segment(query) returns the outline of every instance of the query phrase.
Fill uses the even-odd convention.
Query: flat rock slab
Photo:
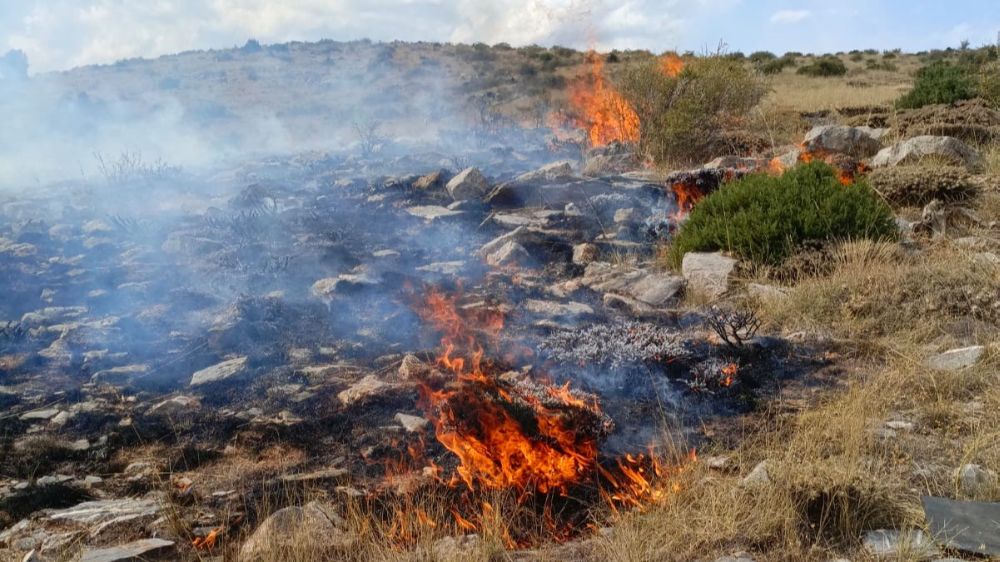
[[[968,347],[960,348],[949,350],[931,357],[925,361],[925,365],[933,369],[953,371],[963,369],[974,365],[982,355],[985,350],[984,346],[970,346]]]
[[[198,371],[193,374],[190,385],[195,386],[227,379],[242,373],[245,369],[247,361],[247,356],[242,356],[212,366]]]
[[[931,532],[937,541],[951,549],[993,557],[1000,556],[1000,503],[962,501],[926,496],[921,499],[925,514]]]
[[[682,263],[682,273],[690,288],[711,298],[719,297],[729,289],[729,278],[738,263],[736,259],[728,257],[718,252],[710,253],[690,252],[684,255]]]
[[[912,530],[906,531],[881,529],[867,532],[863,538],[863,547],[872,555],[879,558],[897,558],[905,555],[907,560],[930,560],[940,555],[939,551],[928,536],[921,530]]]
[[[457,216],[464,214],[463,211],[452,210],[442,206],[415,206],[406,209],[406,212],[411,215],[429,221]]]
[[[153,538],[140,540],[126,544],[109,548],[90,550],[85,550],[79,562],[122,562],[143,559],[147,556],[164,554],[166,550],[171,549],[175,543],[167,540]]]
[[[152,517],[158,514],[161,509],[160,503],[154,499],[136,499],[127,498],[123,499],[88,501],[69,508],[48,511],[46,515],[49,520],[72,522],[89,527],[91,536],[96,536],[109,526],[145,517]]]

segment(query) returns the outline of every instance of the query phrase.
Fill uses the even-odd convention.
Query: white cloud
[[[574,47],[670,49],[679,46],[688,35],[701,32],[693,20],[715,17],[740,4],[740,0],[472,0],[222,0],[18,0],[16,8],[0,11],[0,49],[19,48],[28,54],[32,72],[63,69],[83,64],[110,63],[122,58],[149,57],[191,49],[222,48],[239,45],[252,36],[265,43],[322,39],[348,40],[361,38],[495,43],[561,45]]]
[[[786,24],[790,24],[799,22],[811,16],[811,12],[808,10],[779,10],[770,17],[770,23]]]

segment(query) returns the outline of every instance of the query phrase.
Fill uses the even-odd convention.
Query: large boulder
[[[354,543],[353,538],[344,528],[344,524],[329,506],[314,501],[302,506],[294,506],[281,509],[266,518],[241,547],[239,559],[247,562],[273,560],[287,560],[297,558],[296,553],[306,559],[325,554],[332,555],[338,550],[349,548]]]
[[[446,184],[446,189],[453,199],[457,201],[480,198],[486,195],[489,190],[489,182],[477,168],[473,167],[469,167],[458,174]]]
[[[952,137],[932,136],[917,136],[883,149],[876,154],[872,160],[872,167],[896,166],[901,164],[917,162],[928,157],[942,160],[971,169],[980,166],[982,159],[978,152],[961,141]]]
[[[838,125],[822,125],[814,128],[807,133],[802,146],[808,152],[839,153],[844,154],[857,158],[867,158],[877,153],[882,147],[881,139],[887,131],[886,129],[876,129],[869,127],[853,127]]]
[[[729,278],[737,264],[737,260],[726,256],[719,252],[709,253],[690,252],[685,254],[682,263],[682,276],[687,280],[689,288],[696,292],[711,298],[719,297],[729,289]]]

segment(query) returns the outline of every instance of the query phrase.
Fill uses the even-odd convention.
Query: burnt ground
[[[205,174],[137,177],[111,185],[73,184],[9,198],[2,204],[0,350],[0,546],[15,554],[37,548],[56,556],[156,535],[176,542],[172,557],[196,557],[188,542],[217,528],[231,547],[268,512],[320,491],[332,498],[375,497],[442,485],[421,470],[432,463],[447,477],[459,464],[426,424],[416,370],[437,369],[441,334],[419,314],[430,291],[451,295],[474,336],[482,314],[503,314],[504,329],[484,346],[492,376],[515,370],[522,384],[542,388],[567,384],[580,396],[596,398],[608,427],[598,433],[600,462],[612,466],[621,455],[662,447],[664,425],[683,449],[707,447],[719,436],[711,429],[751,413],[789,388],[825,385],[836,376],[824,349],[760,335],[734,347],[723,343],[704,321],[715,311],[680,309],[684,280],[653,265],[654,248],[670,230],[675,203],[669,185],[643,173],[578,176],[572,162],[531,172],[538,164],[573,156],[526,132],[520,150],[483,149],[462,157],[488,176],[479,180],[441,162],[440,155],[361,159],[330,154],[266,160]],[[601,502],[591,484],[571,495],[582,498],[565,510],[584,515]],[[100,502],[92,519],[75,520],[64,511],[85,502]],[[730,382],[720,373],[731,364],[739,369]]]

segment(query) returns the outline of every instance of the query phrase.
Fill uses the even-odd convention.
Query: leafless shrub
[[[361,155],[366,158],[371,157],[379,153],[383,148],[386,140],[382,135],[380,131],[381,123],[374,120],[367,120],[365,121],[354,121],[353,126],[356,134],[359,140]]]
[[[732,347],[741,347],[748,341],[754,337],[761,325],[761,321],[757,316],[756,312],[750,309],[742,309],[736,310],[713,307],[706,317],[706,323],[718,336],[723,342]]]
[[[116,159],[107,159],[99,152],[94,154],[99,169],[109,185],[120,186],[138,182],[146,182],[164,179],[175,175],[180,171],[179,167],[171,166],[159,158],[152,162],[148,162],[144,160],[141,152],[137,151],[131,152],[125,151]]]

